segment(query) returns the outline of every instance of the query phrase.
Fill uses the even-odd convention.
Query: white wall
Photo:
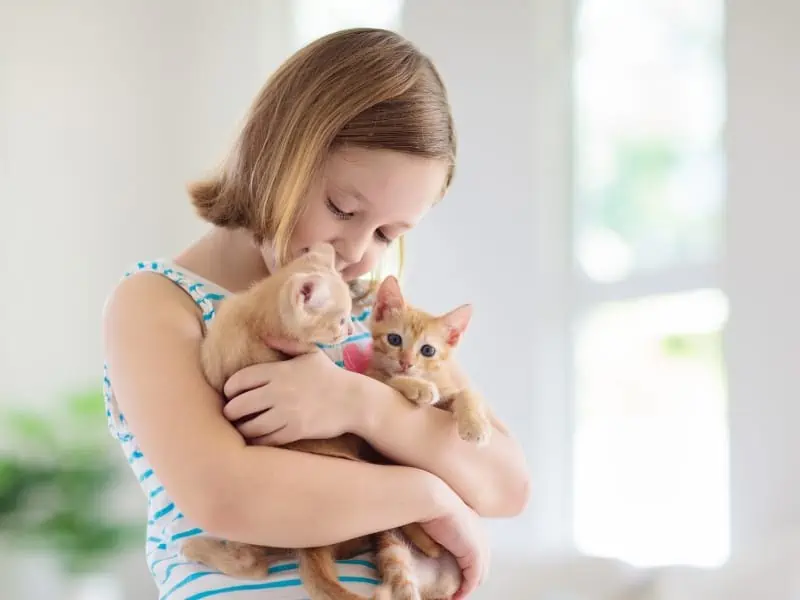
[[[11,293],[28,299],[0,312],[0,397],[12,402],[47,404],[68,387],[98,383],[102,363],[99,328],[102,303],[108,290],[132,262],[171,253],[184,245],[201,230],[184,193],[185,182],[211,167],[222,155],[254,93],[283,54],[285,28],[281,2],[239,2],[235,11],[213,0],[157,2],[82,0],[68,3],[34,0],[3,3],[0,16],[8,31],[0,41],[0,72],[3,76],[2,133],[4,166],[2,196],[0,287],[6,300]]]
[[[798,158],[800,151],[800,44],[795,27],[800,23],[800,4],[796,0],[728,1],[729,120],[728,127],[729,179],[727,287],[731,300],[731,317],[727,346],[731,408],[732,447],[733,551],[800,528],[800,323],[800,272],[797,248],[800,203],[798,199]]]
[[[242,0],[235,7],[213,0],[120,0],[110,3],[99,0],[31,0],[24,2],[0,2],[0,296],[0,409],[10,404],[50,406],[75,386],[100,385],[102,369],[100,324],[102,304],[110,288],[134,261],[172,254],[202,231],[204,226],[193,214],[183,187],[188,180],[201,175],[221,158],[255,92],[286,53],[289,17],[285,0]],[[14,589],[14,581],[27,576],[4,556],[0,561],[5,598],[58,597],[46,575],[29,580],[24,591]],[[128,599],[151,598],[155,590],[139,547],[120,566]]]

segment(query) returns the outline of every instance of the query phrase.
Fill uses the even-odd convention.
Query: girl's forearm
[[[436,408],[415,406],[390,387],[367,377],[354,374],[351,379],[352,393],[364,396],[364,413],[357,421],[353,433],[364,438],[377,450],[397,463],[425,470],[441,478],[469,505],[480,515],[488,517],[515,516],[523,510],[528,500],[529,480],[526,464],[521,448],[502,426],[496,426],[489,444],[481,448],[466,442],[459,437],[454,419],[451,414]]]
[[[430,520],[446,513],[457,496],[441,480],[424,471],[410,467],[375,465],[274,448],[253,446],[243,449],[242,455],[230,463],[230,470],[223,480],[226,489],[217,492],[218,503],[207,529],[213,535],[237,541],[282,548],[314,547],[347,540],[410,523]]]

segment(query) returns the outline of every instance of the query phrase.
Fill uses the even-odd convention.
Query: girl
[[[429,534],[458,557],[464,576],[461,598],[476,588],[488,567],[488,550],[478,516],[516,516],[527,502],[528,480],[521,449],[509,435],[496,431],[489,446],[480,449],[459,440],[451,415],[432,408],[417,409],[388,387],[341,365],[357,365],[367,312],[352,317],[362,334],[342,347],[239,371],[224,387],[228,403],[208,386],[200,369],[199,350],[205,323],[213,317],[215,304],[228,293],[239,292],[318,241],[334,245],[339,270],[350,283],[373,270],[387,247],[415,226],[446,191],[454,174],[455,132],[444,86],[430,60],[399,35],[385,30],[357,29],[330,34],[299,51],[281,66],[257,96],[230,156],[217,174],[189,188],[198,213],[213,225],[209,233],[171,260],[139,263],[110,295],[105,312],[106,394],[110,424],[149,500],[147,559],[162,599],[224,597],[299,600],[306,597],[293,564],[281,564],[258,582],[235,580],[181,558],[177,548],[182,538],[203,533],[243,542],[290,548],[324,545],[412,522],[422,522]],[[400,466],[378,466],[294,452],[275,447],[298,439],[332,437],[346,432],[358,434]],[[351,589],[369,598],[378,579],[369,555],[339,563],[340,577]]]

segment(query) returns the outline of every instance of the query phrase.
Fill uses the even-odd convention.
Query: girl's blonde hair
[[[312,181],[319,173],[329,152],[344,146],[392,150],[445,161],[449,166],[445,189],[453,179],[456,152],[456,136],[445,87],[431,60],[399,34],[382,29],[356,28],[332,33],[313,42],[292,55],[270,78],[257,96],[248,113],[243,129],[219,172],[208,179],[191,184],[189,189],[193,204],[202,218],[218,226],[251,230],[259,242],[271,240],[279,265],[285,261],[290,240],[303,208],[302,204]]]

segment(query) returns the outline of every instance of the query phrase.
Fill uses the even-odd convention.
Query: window
[[[722,563],[728,556],[727,413],[721,338],[727,315],[727,300],[718,283],[723,251],[724,158],[721,141],[724,121],[723,0],[580,0],[575,23],[575,183],[574,216],[575,310],[573,324],[575,403],[573,526],[576,545],[582,552],[619,558],[640,565],[685,563],[706,567]]]

